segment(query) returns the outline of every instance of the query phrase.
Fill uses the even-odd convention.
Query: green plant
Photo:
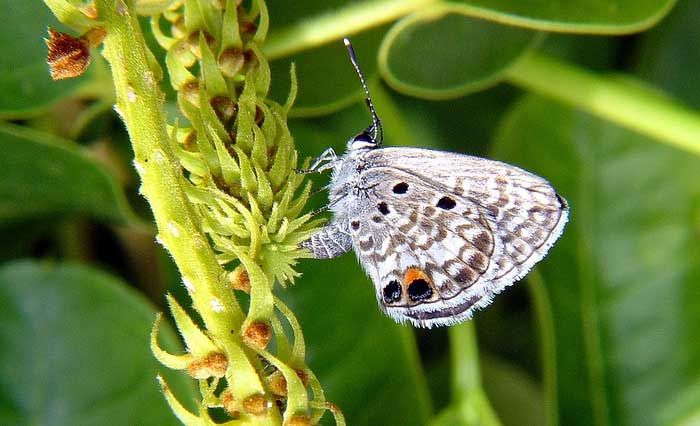
[[[449,3],[427,0],[364,2],[267,2],[270,32],[263,2],[205,1],[45,1],[67,27],[58,27],[43,4],[4,0],[0,5],[15,17],[2,31],[5,51],[0,82],[0,223],[3,245],[0,270],[1,424],[25,424],[31,418],[68,424],[164,424],[175,421],[152,379],[162,370],[167,400],[181,421],[191,425],[234,418],[233,423],[316,422],[328,406],[323,393],[340,406],[349,424],[690,425],[700,417],[700,351],[697,346],[700,303],[695,287],[700,277],[700,179],[695,165],[700,152],[699,41],[695,28],[700,8],[690,0],[532,2],[476,0]],[[391,145],[423,145],[488,155],[530,169],[552,181],[572,204],[572,219],[563,238],[540,267],[471,322],[450,329],[418,333],[390,322],[377,311],[369,284],[352,258],[294,263],[305,254],[295,248],[315,226],[304,208],[310,189],[292,170],[330,144],[341,150],[345,140],[368,123],[358,84],[338,39],[351,34],[369,81]],[[95,50],[84,77],[49,83],[40,39],[47,24],[75,36],[104,27],[104,63]],[[107,269],[133,283],[163,310],[164,293],[188,349],[182,357],[167,321],[158,321],[161,337],[152,340],[157,359],[171,368],[184,369],[199,380],[199,393],[185,377],[157,367],[147,350],[154,309],[115,278],[96,269]],[[134,154],[111,107],[114,103],[129,132]],[[670,13],[659,27],[623,40],[615,35],[644,31]],[[297,269],[305,273],[294,287],[272,288],[295,277]],[[152,244],[156,234],[170,254]],[[158,231],[150,226],[149,211],[153,211]],[[379,84],[378,73],[393,91]],[[32,391],[47,386],[42,397]]]

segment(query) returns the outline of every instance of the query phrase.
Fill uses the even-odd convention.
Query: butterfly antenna
[[[383,129],[381,123],[381,121],[376,113],[374,106],[372,102],[370,92],[363,73],[360,69],[356,54],[350,41],[346,36],[343,40],[348,52],[352,64],[360,80],[366,95],[365,101],[371,113],[373,122],[369,129],[372,133],[372,138],[377,144],[381,144],[383,140]]]

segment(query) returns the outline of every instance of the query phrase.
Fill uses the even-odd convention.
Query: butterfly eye
[[[357,142],[360,143],[374,143],[374,142],[371,136],[367,131],[363,131],[357,135],[353,138],[353,143]]]
[[[377,146],[377,141],[373,139],[373,138],[367,130],[365,130],[354,137],[350,142],[350,149],[361,149],[372,148]]]

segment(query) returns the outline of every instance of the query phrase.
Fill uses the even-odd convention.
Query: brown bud
[[[188,366],[188,372],[193,378],[200,379],[205,379],[211,377],[222,377],[225,375],[228,365],[227,357],[221,353],[214,352],[193,361]]]
[[[270,325],[264,322],[254,321],[244,330],[243,339],[248,346],[254,346],[263,349],[267,346],[272,336],[272,331]]]
[[[230,276],[230,280],[232,287],[236,290],[242,291],[246,293],[250,293],[250,280],[247,272],[241,265],[232,272]]]
[[[249,397],[244,400],[242,405],[245,412],[254,415],[261,415],[268,411],[272,406],[271,401],[261,394],[257,394]]]
[[[265,117],[263,110],[258,106],[256,104],[255,121],[256,125],[260,127],[262,124]]]
[[[283,374],[279,371],[275,371],[267,377],[267,384],[270,391],[277,396],[286,397],[287,393],[287,382]]]
[[[219,57],[219,67],[223,75],[230,78],[235,77],[242,69],[245,63],[245,57],[241,49],[235,48],[230,48],[221,53]]]
[[[288,421],[284,423],[284,426],[311,426],[311,421],[309,417],[308,416],[300,415],[296,415],[292,417],[288,420]]]
[[[45,40],[48,48],[48,55],[47,62],[50,68],[50,72],[52,79],[57,80],[77,77],[83,74],[90,62],[89,41],[82,38],[76,38],[68,34],[56,31],[49,28],[49,38]]]
[[[199,106],[199,82],[196,80],[190,80],[185,83],[179,88],[180,92],[185,98],[188,101],[195,106]]]
[[[233,417],[237,417],[239,414],[238,407],[235,400],[232,392],[228,388],[221,393],[220,398],[221,403],[224,409],[229,416]]]
[[[199,44],[200,34],[204,35],[205,42],[211,47],[213,47],[215,40],[213,36],[205,31],[194,31],[188,36],[187,41],[191,51],[196,57],[201,59],[202,55]]]
[[[295,371],[297,375],[300,379],[303,385],[306,386],[307,386],[308,382],[308,374],[306,371],[306,370],[299,369],[295,369]]]
[[[236,112],[236,104],[229,97],[225,96],[215,96],[210,101],[213,108],[216,113],[218,118],[223,122],[227,122],[233,117]]]
[[[195,130],[191,130],[185,137],[182,143],[185,150],[190,151],[196,151],[197,147],[197,133]]]
[[[246,34],[250,35],[254,34],[257,29],[257,25],[254,23],[249,21],[245,21],[240,23],[240,30],[241,34]]]
[[[286,397],[287,393],[287,383],[286,379],[282,373],[278,370],[267,376],[266,380],[268,387],[272,393],[279,396]],[[294,369],[301,382],[306,387],[308,383],[308,375],[305,370],[299,369]]]

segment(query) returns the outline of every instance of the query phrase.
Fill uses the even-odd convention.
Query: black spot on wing
[[[444,210],[449,210],[453,209],[456,205],[456,204],[455,200],[449,197],[445,196],[441,198],[440,199],[436,206]]]
[[[408,184],[404,182],[401,182],[393,186],[393,192],[396,194],[405,194],[408,190]]]
[[[383,299],[385,303],[394,303],[398,302],[401,298],[401,294],[402,288],[400,284],[397,280],[391,280],[383,289]]]
[[[432,296],[432,289],[427,281],[419,278],[411,282],[408,286],[408,293],[410,300],[416,302],[428,299]]]

